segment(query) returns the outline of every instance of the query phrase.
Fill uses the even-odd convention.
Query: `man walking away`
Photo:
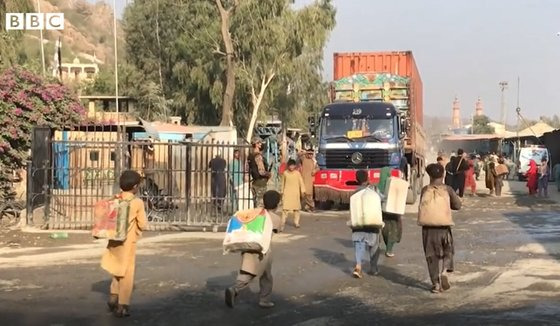
[[[264,157],[261,152],[262,148],[262,140],[258,137],[254,137],[252,140],[252,152],[248,158],[249,171],[252,179],[252,189],[255,203],[255,207],[263,207],[263,196],[267,189],[268,181],[270,177],[270,173],[266,167],[267,165]]]
[[[355,250],[356,264],[352,274],[356,278],[362,278],[362,262],[367,254],[369,256],[370,264],[370,275],[378,275],[379,239],[380,227],[364,227],[362,228],[356,228],[352,229],[352,240],[354,244]],[[356,178],[359,188],[354,193],[358,192],[367,187],[369,183],[367,171],[361,170],[356,171]],[[382,194],[378,195],[382,198]]]
[[[209,166],[211,171],[211,193],[213,206],[217,213],[221,213],[224,205],[224,201],[226,194],[226,178],[225,171],[227,164],[225,160],[222,156],[221,150],[218,150],[218,152],[214,158],[209,162]]]
[[[466,154],[462,149],[458,149],[457,153],[458,155],[451,160],[452,164],[451,169],[453,172],[453,183],[452,187],[455,192],[458,192],[459,197],[463,197],[464,193],[465,183],[465,173],[468,169],[468,164],[466,158]]]
[[[247,287],[254,278],[259,278],[260,290],[260,295],[259,306],[263,308],[270,308],[274,307],[274,303],[270,301],[270,296],[273,288],[272,265],[272,254],[270,247],[266,253],[243,253],[241,265],[235,284],[231,287],[226,289],[225,294],[225,302],[228,307],[233,308],[235,304],[235,300],[240,291]],[[273,232],[277,231],[280,224],[280,218],[274,212],[277,208],[281,197],[279,193],[273,190],[264,193],[263,198],[263,204],[267,214],[272,220]],[[244,214],[260,215],[262,212],[262,208],[259,208],[237,213]]]
[[[454,254],[454,246],[451,228],[454,224],[452,218],[451,210],[459,210],[461,207],[461,200],[453,190],[442,182],[444,171],[442,167],[438,164],[431,164],[427,166],[426,171],[430,178],[430,184],[426,186],[422,189],[419,207],[418,219],[418,223],[422,228],[422,234],[423,246],[432,285],[432,293],[439,293],[449,289],[450,285],[447,273],[453,272],[454,266],[453,258]]]
[[[547,158],[544,157],[539,168],[538,190],[538,196],[540,197],[544,195],[544,197],[548,197],[548,182],[549,178],[548,163]]]
[[[503,180],[508,176],[509,172],[508,168],[503,158],[499,158],[497,166],[492,170],[495,172],[491,172],[494,174],[495,182],[495,190],[496,196],[500,197],[502,192],[503,186]]]

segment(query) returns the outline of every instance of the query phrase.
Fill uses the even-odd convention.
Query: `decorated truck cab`
[[[359,169],[367,170],[373,183],[378,183],[383,171],[387,171],[391,176],[400,177],[407,180],[410,184],[406,203],[413,204],[416,200],[421,189],[425,166],[424,157],[425,137],[422,127],[422,84],[411,52],[387,52],[383,53],[363,53],[335,54],[335,78],[340,78],[331,83],[330,102],[321,112],[317,131],[318,143],[317,162],[321,171],[316,173],[314,183],[315,200],[319,202],[349,203],[350,196],[356,189],[355,172]],[[396,74],[397,71],[403,71],[403,75]]]
[[[407,163],[402,142],[404,136],[403,121],[394,107],[391,103],[362,102],[364,103],[337,103],[331,104],[324,108],[320,119],[319,142],[317,160],[320,170],[315,176],[315,196],[317,201],[331,201],[341,203],[349,203],[350,196],[357,187],[355,180],[355,171],[359,169],[369,170],[370,178],[374,183],[379,182],[381,169],[385,167],[391,167],[391,176],[404,177],[406,173]]]

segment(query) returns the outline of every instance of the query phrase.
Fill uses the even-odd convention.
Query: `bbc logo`
[[[64,13],[6,13],[6,30],[64,30]]]

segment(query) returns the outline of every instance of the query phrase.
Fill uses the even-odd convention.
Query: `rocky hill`
[[[95,61],[102,66],[110,67],[114,61],[113,32],[113,9],[104,2],[91,3],[85,0],[39,0],[41,12],[63,12],[65,16],[65,25],[63,31],[45,31],[43,36],[46,61],[49,66],[54,61],[55,41],[61,36],[63,62],[71,62],[76,56],[83,62],[90,62]],[[40,58],[40,42],[38,31],[27,31],[25,36],[25,53],[30,58]],[[121,26],[117,22],[117,33],[120,52],[124,47],[124,36]],[[37,1],[32,2],[37,12]]]

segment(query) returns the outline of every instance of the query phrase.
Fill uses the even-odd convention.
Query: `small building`
[[[99,67],[96,62],[88,63],[81,63],[79,59],[76,56],[72,62],[73,63],[61,63],[60,68],[61,76],[62,80],[66,82],[69,81],[73,82],[88,81],[93,81],[99,72]],[[59,74],[58,67],[55,67],[52,72],[53,77],[58,77]]]

